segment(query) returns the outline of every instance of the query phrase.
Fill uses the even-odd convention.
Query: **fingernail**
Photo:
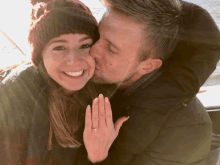
[[[90,110],[91,106],[90,108],[90,105],[87,106],[87,111]]]
[[[130,117],[131,116],[127,116],[127,121]]]
[[[99,97],[103,98],[103,95],[101,94],[99,94]]]
[[[95,104],[97,104],[98,100],[98,98],[95,98],[94,101]]]
[[[105,97],[105,102],[108,103],[109,101],[108,97]]]

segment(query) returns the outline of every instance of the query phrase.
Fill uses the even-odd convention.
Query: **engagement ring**
[[[95,131],[98,129],[99,125],[98,124],[95,128],[91,128]]]

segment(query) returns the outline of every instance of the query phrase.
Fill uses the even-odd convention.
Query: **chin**
[[[75,89],[77,88],[72,89],[68,89],[64,88],[65,93],[70,94],[80,90],[81,89],[83,88],[79,88]]]
[[[111,84],[114,82],[109,81],[106,79],[96,76],[95,76],[91,79],[94,83],[101,84]]]
[[[90,80],[93,82],[101,84],[105,83],[105,82],[102,78],[95,76]]]
[[[66,92],[70,93],[81,90],[85,85],[81,86],[83,85],[77,86],[78,85],[73,85],[71,86],[62,87],[66,90],[64,91],[68,91]]]

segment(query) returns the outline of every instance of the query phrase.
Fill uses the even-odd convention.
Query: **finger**
[[[91,108],[89,104],[86,109],[85,122],[85,130],[83,131],[87,132],[91,132],[91,123],[92,125],[91,120]]]
[[[92,109],[92,128],[94,128],[98,127],[98,119],[99,121],[98,116],[98,98],[96,98],[93,100]]]
[[[111,106],[108,98],[106,96],[105,99],[105,103],[106,117],[106,123],[107,127],[109,127],[113,126],[112,113]]]
[[[105,111],[104,98],[102,94],[100,94],[98,98],[100,100],[98,101],[99,107],[99,126],[102,127],[106,127],[105,116]]]
[[[115,127],[116,135],[118,135],[120,129],[123,123],[129,119],[129,117],[122,117],[118,119],[115,123]]]

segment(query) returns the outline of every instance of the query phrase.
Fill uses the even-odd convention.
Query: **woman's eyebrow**
[[[50,45],[56,43],[67,43],[67,41],[63,39],[55,39],[51,41],[48,43]],[[87,36],[82,38],[78,41],[81,42],[85,40],[90,39],[92,40],[91,37]]]
[[[81,42],[85,40],[90,39],[92,40],[91,37],[87,36],[84,37],[79,40]]]
[[[66,40],[58,39],[57,40],[53,40],[49,42],[49,46],[50,45],[54,43],[61,43],[59,42],[63,43],[67,43],[67,41]]]

